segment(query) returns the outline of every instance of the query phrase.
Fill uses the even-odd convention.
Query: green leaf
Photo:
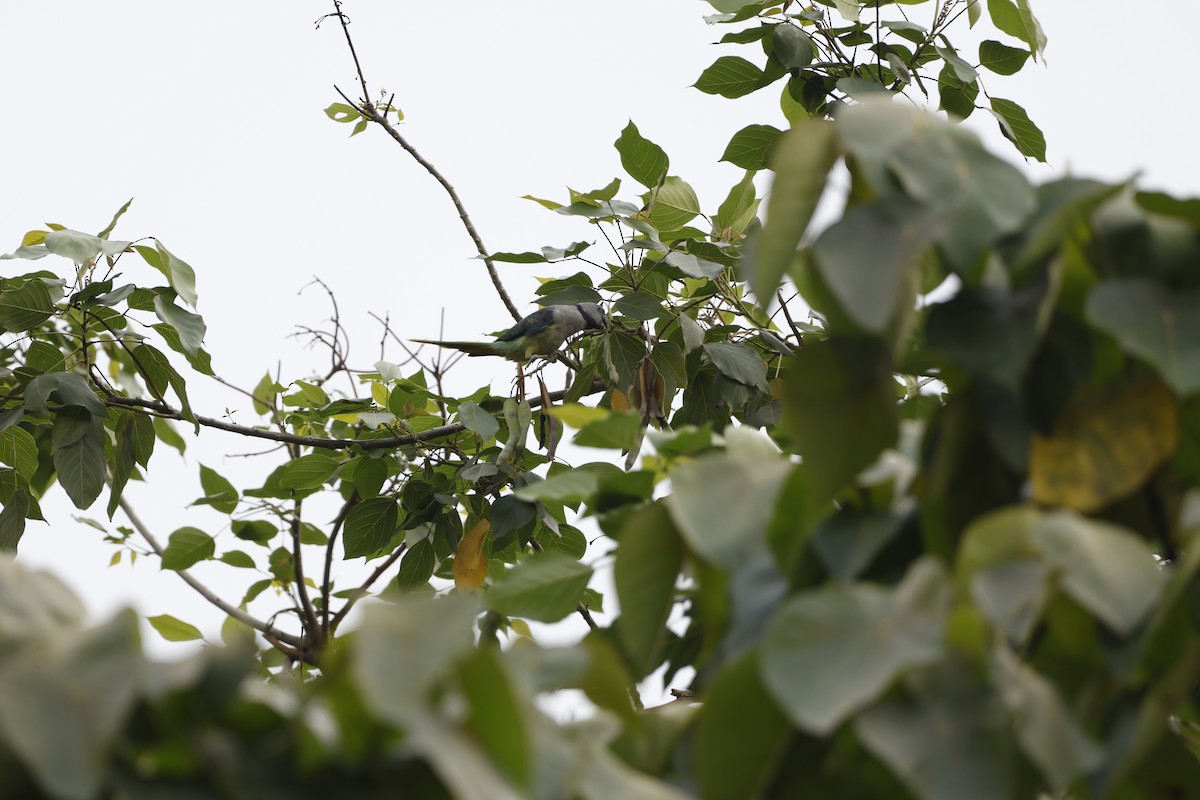
[[[546,622],[556,622],[574,612],[592,574],[591,568],[567,556],[554,553],[543,553],[529,556],[499,577],[484,597],[487,606],[503,614]]]
[[[566,504],[575,504],[587,499],[595,493],[599,479],[594,471],[577,469],[569,469],[552,475],[545,480],[530,482],[514,491],[514,495],[519,499],[527,502],[548,501]]]
[[[19,542],[23,535],[30,504],[29,495],[25,490],[17,490],[3,504],[3,508],[0,512],[0,551],[12,553],[16,553]]]
[[[483,441],[493,438],[499,430],[499,423],[493,415],[485,411],[476,402],[468,401],[461,404],[458,409],[458,420],[467,428],[478,434]]]
[[[990,101],[992,111],[999,121],[1001,129],[1005,136],[1012,141],[1023,155],[1034,158],[1041,162],[1045,162],[1046,142],[1043,134],[1030,119],[1024,108],[1012,101],[991,96]]]
[[[789,70],[802,69],[812,62],[816,52],[812,38],[797,26],[789,24],[773,26],[770,54]]]
[[[801,123],[777,140],[770,159],[775,178],[767,204],[767,220],[759,237],[753,240],[743,271],[761,307],[767,307],[784,274],[791,263],[825,187],[827,175],[841,154],[833,126],[827,122],[815,120]]]
[[[157,294],[154,299],[154,305],[157,316],[165,323],[173,328],[178,335],[180,343],[185,353],[195,356],[201,347],[206,330],[206,324],[201,316],[187,311],[164,299]]]
[[[341,464],[340,460],[321,453],[315,453],[303,456],[290,462],[285,465],[279,477],[279,484],[283,489],[300,490],[316,489],[324,485],[333,475]]]
[[[997,696],[981,683],[964,664],[952,663],[914,676],[907,683],[909,691],[865,711],[855,720],[855,731],[864,747],[882,760],[913,790],[913,796],[929,800],[962,800],[964,793],[973,800],[1007,800],[1012,796],[1009,764],[1004,760],[1007,731],[999,713]]]
[[[373,715],[407,729],[418,713],[425,714],[425,694],[439,681],[451,673],[454,664],[473,650],[472,625],[477,606],[473,601],[453,595],[439,599],[414,594],[396,603],[366,605],[353,654],[352,668],[356,683]]]
[[[29,330],[44,322],[53,315],[55,308],[49,287],[42,280],[32,279],[26,281],[17,288],[11,290],[0,292],[0,328],[9,332],[21,332]]]
[[[1200,290],[1169,289],[1146,278],[1117,278],[1103,281],[1089,292],[1086,307],[1088,320],[1095,327],[1112,334],[1126,351],[1149,362],[1178,393],[1185,395],[1200,389]]]
[[[762,672],[766,686],[797,727],[817,735],[828,735],[843,721],[875,700],[898,675],[913,667],[932,663],[941,658],[943,630],[951,599],[948,582],[937,560],[926,558],[915,562],[901,583],[891,590],[864,583],[848,587],[834,586],[798,594],[783,604],[772,618],[763,641]]]
[[[745,345],[729,342],[711,342],[703,345],[704,352],[720,373],[737,382],[764,392],[768,391],[766,376],[766,365],[761,356],[753,349]]]
[[[358,120],[361,116],[355,108],[345,103],[333,103],[323,110],[327,117],[335,122],[344,123],[349,123]]]
[[[395,499],[388,497],[371,498],[358,504],[350,511],[345,520],[343,538],[346,559],[368,556],[377,552],[390,542],[399,522],[399,508]]]
[[[436,559],[431,539],[425,538],[413,545],[403,556],[396,582],[398,588],[403,594],[426,585],[435,570]]]
[[[68,258],[76,264],[81,265],[95,258],[100,254],[105,242],[99,237],[76,231],[64,229],[51,231],[46,236],[44,242],[47,249],[52,253]]]
[[[792,736],[791,726],[762,684],[759,653],[753,649],[719,672],[705,693],[704,707],[696,727],[694,765],[702,798],[719,798],[768,797],[772,778],[780,765]]]
[[[263,545],[267,543],[279,533],[278,528],[273,524],[265,520],[236,520],[231,523],[231,530],[237,538]]]
[[[75,506],[80,509],[88,508],[96,499],[103,489],[105,483],[106,465],[103,446],[104,436],[103,428],[99,419],[86,416],[86,412],[77,412],[88,420],[86,433],[78,438],[71,441],[58,443],[54,448],[53,461],[59,482]],[[57,414],[56,429],[67,419],[67,409]]]
[[[158,439],[168,446],[174,448],[182,455],[186,449],[186,442],[178,433],[174,428],[170,421],[159,417],[154,417],[151,421],[154,432]]]
[[[651,190],[646,198],[650,209],[650,220],[652,225],[659,230],[675,230],[680,229],[700,213],[699,201],[693,188],[682,179],[676,176],[667,176],[659,187]]]
[[[1044,33],[1038,21],[1033,15],[1027,0],[988,0],[988,10],[993,22],[1001,31],[1019,39],[1027,44],[1035,61],[1039,53],[1043,52],[1047,41]]]
[[[958,80],[964,83],[971,83],[978,79],[978,73],[974,67],[964,59],[953,49],[948,47],[935,47],[936,51],[942,58],[945,63],[952,68]]]
[[[826,284],[848,315],[865,330],[872,333],[882,333],[900,310],[911,307],[913,291],[911,277],[931,239],[934,224],[931,213],[921,206],[892,197],[854,206],[842,218],[823,231],[813,246],[814,259]]]
[[[1064,792],[1074,779],[1099,767],[1105,760],[1104,748],[1094,741],[1072,714],[1052,683],[1022,662],[1005,646],[998,645],[993,650],[993,676],[1014,724],[1016,737],[1026,755],[1040,768],[1055,792]]]
[[[187,305],[195,308],[197,299],[195,287],[195,274],[190,265],[175,256],[160,242],[156,242],[156,249],[136,244],[135,248],[151,266],[160,271],[167,279],[170,286]]]
[[[17,426],[13,426],[0,431],[0,461],[14,468],[19,475],[27,480],[31,480],[38,468],[38,450],[35,440],[27,431]]]
[[[530,788],[534,773],[534,752],[526,706],[529,699],[518,694],[515,683],[499,650],[480,648],[459,663],[459,675],[469,711],[466,726],[502,772],[518,786]]]
[[[233,550],[222,554],[218,560],[228,565],[239,568],[253,569],[257,567],[253,558],[248,554],[239,550]]]
[[[773,514],[775,500],[792,466],[782,457],[771,458],[744,454],[712,453],[682,464],[671,474],[673,491],[666,501],[671,516],[692,551],[708,561],[731,571],[740,566],[759,546],[768,522]]]
[[[83,374],[62,372],[38,375],[26,385],[24,393],[24,408],[36,414],[49,414],[47,400],[53,400],[64,406],[78,407],[97,417],[107,416],[107,407],[96,397]]]
[[[642,421],[639,415],[634,413],[614,412],[603,419],[588,423],[576,433],[573,443],[579,446],[629,450],[634,446],[640,437],[642,429]]]
[[[669,317],[669,313],[664,309],[658,298],[648,292],[639,290],[625,294],[616,301],[612,308],[613,312],[618,313],[627,318],[639,321],[645,321]]]
[[[146,618],[148,623],[167,641],[178,642],[202,640],[203,636],[199,629],[188,623],[166,614]]]
[[[812,541],[813,549],[821,559],[830,576],[843,583],[851,581],[867,568],[884,547],[895,538],[904,522],[903,518],[891,513],[846,507],[825,519],[813,534]]]
[[[782,131],[770,125],[753,124],[741,129],[730,140],[720,160],[729,162],[746,170],[760,170],[766,166],[769,150]],[[781,28],[793,29],[789,26],[777,26]]]
[[[946,111],[961,119],[966,119],[973,113],[976,107],[975,102],[979,93],[979,85],[977,81],[965,82],[960,80],[952,67],[947,63],[940,72],[938,81],[939,95],[939,109]]]
[[[979,47],[979,57],[981,65],[991,71],[1001,75],[1012,75],[1019,71],[1031,54],[1028,50],[1010,47],[993,40],[984,40]]]
[[[743,233],[756,217],[756,213],[759,205],[753,180],[755,175],[755,171],[747,171],[743,179],[733,186],[713,219],[715,230],[718,234],[726,230],[735,235]]]
[[[664,504],[654,503],[633,513],[622,526],[614,567],[614,582],[622,613],[615,626],[618,640],[636,679],[641,679],[656,666],[669,635],[666,623],[674,605],[676,580],[683,562],[684,546]]]
[[[880,452],[894,444],[898,434],[896,392],[887,349],[881,342],[869,339],[832,339],[808,344],[797,353],[785,377],[784,424],[789,426],[795,451],[802,456],[807,467],[809,496],[813,508],[821,508],[877,458]]]
[[[644,186],[652,190],[665,178],[669,165],[669,158],[661,147],[640,135],[635,124],[630,121],[614,144],[620,155],[622,166],[628,174]]]
[[[210,505],[216,510],[224,514],[230,514],[236,510],[239,498],[237,491],[230,482],[214,470],[200,464],[200,479],[205,496],[197,500],[194,504]]]
[[[171,534],[162,556],[162,568],[176,571],[186,569],[201,561],[212,558],[215,552],[215,542],[211,536],[194,527],[182,527]]]
[[[727,98],[737,98],[748,94],[758,89],[764,72],[746,59],[735,56],[722,56],[704,70],[694,86],[703,93],[717,94]]]

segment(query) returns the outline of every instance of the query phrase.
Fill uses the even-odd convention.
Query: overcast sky
[[[429,177],[378,130],[347,140],[348,128],[324,117],[337,85],[356,98],[361,93],[337,22],[313,24],[332,4],[310,0],[278,0],[239,4],[60,1],[0,6],[1,139],[5,154],[0,206],[0,252],[15,250],[23,233],[51,221],[95,233],[130,196],[135,202],[116,230],[118,239],[153,235],[194,266],[214,367],[232,382],[250,387],[280,363],[287,378],[323,371],[328,361],[291,336],[299,324],[317,327],[330,316],[326,296],[308,285],[317,276],[333,289],[354,340],[351,361],[368,368],[379,356],[380,328],[368,315],[388,316],[401,337],[435,336],[444,310],[446,338],[472,338],[510,323],[448,201]],[[508,3],[351,3],[352,30],[372,91],[385,88],[406,115],[403,133],[457,186],[489,250],[519,250],[595,238],[593,229],[518,198],[524,194],[563,199],[566,188],[595,189],[620,173],[613,141],[630,118],[671,156],[671,171],[694,184],[706,209],[714,209],[741,171],[717,160],[733,132],[755,121],[784,127],[775,87],[734,102],[688,88],[714,58],[749,48],[711,46],[726,30],[703,23],[711,8],[698,0],[613,0],[603,4],[549,0]],[[1200,5],[1193,0],[1161,0],[1146,7],[1113,0],[1033,1],[1049,39],[1048,64],[1031,64],[1018,77],[987,77],[988,91],[1022,104],[1048,137],[1050,166],[1024,165],[1040,179],[1068,172],[1118,180],[1142,173],[1142,184],[1186,195],[1200,194],[1191,52],[1176,32],[1200,30]],[[66,502],[49,502],[49,526],[31,523],[21,544],[21,559],[60,573],[100,616],[131,602],[144,614],[172,613],[214,633],[222,617],[154,562],[106,568],[111,549],[93,529],[74,523]],[[232,456],[263,449],[250,442],[206,431],[183,459],[159,445],[147,485],[131,485],[126,493],[161,539],[183,524],[219,531],[219,517],[183,507],[201,493],[196,478],[200,461],[226,473],[243,489],[266,471],[261,462]],[[199,413],[255,423],[238,396],[196,375],[190,385]],[[572,267],[507,266],[502,273],[519,308],[532,311],[534,277],[573,273]],[[224,568],[197,572],[237,598],[254,576]],[[1020,160],[982,113],[968,122],[1005,158]],[[467,391],[491,375],[476,363],[453,386]],[[979,30],[950,36],[971,59]],[[933,5],[903,8],[926,24]],[[27,266],[0,261],[0,275]],[[1002,39],[984,23],[981,36]],[[154,281],[148,268],[132,280]],[[102,519],[102,502],[86,515]]]

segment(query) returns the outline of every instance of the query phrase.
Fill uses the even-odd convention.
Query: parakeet
[[[525,362],[535,357],[548,357],[555,353],[569,337],[585,330],[603,330],[608,328],[608,319],[597,303],[587,302],[571,305],[553,305],[531,313],[509,329],[500,333],[493,342],[444,341],[416,339],[411,341],[460,350],[470,356],[498,355],[519,362]]]

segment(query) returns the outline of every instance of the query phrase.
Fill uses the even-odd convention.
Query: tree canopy
[[[611,324],[573,339],[552,365],[525,364],[508,393],[447,394],[442,378],[454,363],[404,343],[422,332],[384,330],[408,355],[361,366],[347,363],[341,332],[313,334],[333,366],[242,387],[258,424],[237,424],[189,402],[188,381],[216,377],[196,300],[205,275],[155,238],[115,238],[125,207],[96,235],[56,224],[25,233],[0,276],[0,548],[17,553],[42,505],[59,488],[77,509],[102,508],[115,553],[151,555],[226,613],[225,644],[173,665],[146,660],[131,611],[91,627],[78,600],[55,578],[0,559],[0,795],[17,797],[386,796],[485,798],[861,797],[866,798],[1187,797],[1197,788],[1197,517],[1200,338],[1188,335],[1200,285],[1200,206],[1196,201],[1073,176],[1033,186],[1011,159],[1045,157],[1045,139],[1018,103],[986,92],[981,75],[1011,75],[1042,55],[1046,39],[1026,0],[782,3],[711,0],[711,21],[743,55],[722,55],[696,79],[695,89],[731,99],[774,86],[790,130],[750,123],[730,139],[721,158],[746,171],[725,197],[700,199],[658,143],[632,123],[613,135],[624,175],[599,188],[532,202],[579,222],[579,241],[518,252],[489,251],[450,181],[402,133],[402,99],[374,94],[357,52],[358,81],[325,110],[332,122],[390,138],[448,194],[479,254],[481,285],[520,318],[497,264],[554,266],[534,298],[541,307],[601,303]],[[202,427],[283,447],[251,487],[200,466],[198,501],[228,519],[219,532],[185,524],[164,537],[145,524],[124,492],[131,480],[153,481],[162,446],[183,450]],[[204,561],[253,574],[242,597],[220,597],[188,571]],[[990,111],[1014,150],[992,154],[959,121]],[[554,624],[582,618],[589,633],[570,647],[542,643],[529,622]],[[588,530],[611,550],[613,592],[598,591]],[[638,684],[658,672],[677,699],[647,709]],[[190,623],[162,614],[149,621],[168,640],[200,638]],[[950,39],[965,25],[994,28],[974,54],[957,50]],[[546,712],[546,697],[580,691],[575,719]],[[756,176],[771,173],[765,203]],[[546,384],[562,368],[565,389]]]

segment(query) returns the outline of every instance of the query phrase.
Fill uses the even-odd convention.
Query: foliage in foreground
[[[572,347],[569,388],[532,399],[439,395],[429,369],[380,363],[343,396],[327,380],[263,381],[252,392],[264,425],[245,429],[195,413],[167,349],[211,375],[191,267],[163,247],[54,227],[29,233],[11,258],[65,257],[71,267],[4,277],[0,292],[7,393],[0,419],[0,544],[14,550],[54,482],[82,509],[108,492],[108,516],[123,508],[133,526],[110,533],[121,547],[144,535],[170,570],[213,560],[263,574],[240,602],[227,602],[229,647],[171,667],[144,661],[130,614],[87,630],[78,604],[56,580],[0,563],[0,791],[7,796],[389,796],[649,798],[773,796],[971,798],[1190,796],[1200,784],[1193,748],[1200,647],[1196,629],[1200,389],[1200,210],[1194,202],[1071,177],[1037,187],[951,122],[876,98],[849,105],[866,80],[898,92],[930,49],[965,79],[946,46],[883,52],[860,74],[833,60],[825,97],[761,150],[776,176],[762,227],[751,172],[698,228],[699,202],[660,148],[631,125],[616,142],[624,170],[647,191],[622,200],[620,182],[542,205],[612,231],[613,253],[595,257],[587,244],[489,256],[491,261],[578,263],[579,272],[541,285],[540,304],[606,301],[615,326]],[[202,467],[203,502],[231,519],[218,536],[184,526],[159,547],[121,494],[129,480],[145,477],[156,442],[184,443],[167,418],[285,443],[288,457],[257,486],[242,490]],[[801,87],[818,41],[848,43],[871,28],[834,29],[812,8],[782,19],[757,3],[715,2],[729,24],[761,13],[755,40]],[[524,621],[555,622],[598,606],[575,511],[592,517],[615,543],[616,621],[572,647],[541,647]],[[375,562],[389,582],[354,633],[337,632],[349,608],[375,584],[337,586],[337,558]],[[642,710],[634,686],[664,664],[668,684],[691,666],[693,701]],[[594,718],[561,724],[538,709],[538,695],[577,687],[600,709]],[[842,168],[851,179],[841,214],[817,235],[805,235],[830,173]],[[624,453],[624,462],[570,463],[554,454],[568,427],[576,447]],[[248,613],[268,588],[279,592],[292,627]],[[989,3],[993,21],[1028,20],[1026,3]],[[198,636],[186,623],[160,616],[154,627],[173,639]],[[305,514],[321,495],[337,499],[334,521]],[[378,122],[379,109],[364,103],[339,119]],[[149,286],[140,258],[167,280]],[[1037,22],[1020,27],[1036,55]],[[272,646],[259,652],[246,625]]]

